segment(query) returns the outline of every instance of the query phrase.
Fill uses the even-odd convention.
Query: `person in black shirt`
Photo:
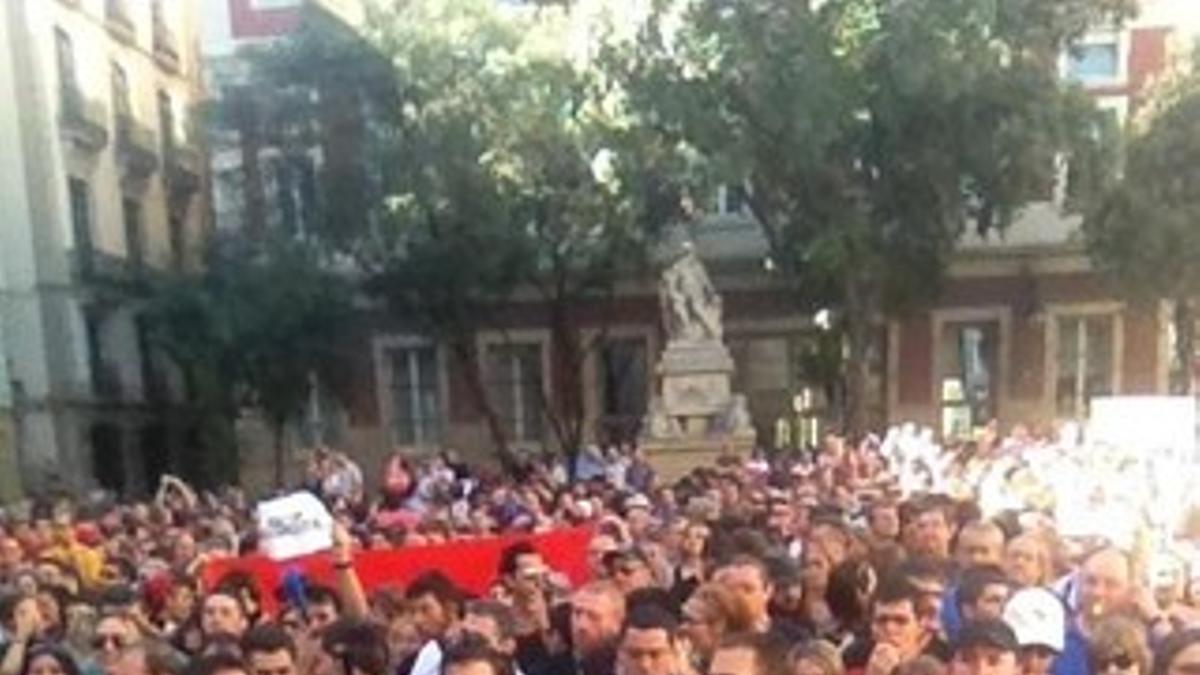
[[[918,618],[919,591],[905,576],[893,575],[881,581],[872,605],[870,635],[861,637],[848,646],[843,656],[848,675],[891,675],[896,668],[923,655],[932,656],[946,664],[950,657],[949,648]]]

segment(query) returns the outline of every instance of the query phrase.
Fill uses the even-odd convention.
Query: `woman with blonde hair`
[[[799,644],[794,648],[789,656],[789,660],[791,667],[791,675],[844,675],[845,671],[840,653],[834,645],[824,640],[811,640]]]
[[[754,616],[741,597],[725,585],[709,582],[700,586],[683,605],[681,611],[681,631],[690,648],[692,664],[698,672],[706,672],[708,664],[721,641],[725,636],[754,630]]]
[[[1043,537],[1036,533],[1030,532],[1016,537],[1006,545],[1004,560],[1004,570],[1011,581],[1021,587],[1043,586],[1050,583],[1052,575],[1051,553]]]
[[[1129,617],[1117,615],[1102,620],[1093,629],[1088,637],[1088,659],[1092,675],[1150,675],[1151,655],[1145,629],[1141,622]]]

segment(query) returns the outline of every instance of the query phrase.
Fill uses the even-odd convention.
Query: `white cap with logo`
[[[1013,629],[1020,647],[1040,646],[1047,647],[1059,653],[1063,651],[1066,628],[1065,608],[1061,599],[1048,589],[1037,587],[1020,590],[1008,601],[1003,614],[1003,620]]]

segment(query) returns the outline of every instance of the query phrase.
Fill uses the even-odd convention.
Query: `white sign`
[[[269,557],[275,560],[284,560],[323,551],[332,547],[333,519],[322,503],[310,492],[298,492],[287,496],[260,503],[257,509],[257,518],[260,536],[260,549]]]
[[[1189,460],[1196,455],[1196,401],[1189,397],[1149,396],[1094,397],[1091,402],[1091,414],[1088,427],[1088,439],[1092,444],[1128,452],[1168,452],[1179,453],[1177,457]]]

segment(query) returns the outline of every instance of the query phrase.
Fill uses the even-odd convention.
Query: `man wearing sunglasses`
[[[92,646],[96,653],[99,664],[107,675],[113,675],[117,673],[123,651],[137,644],[140,640],[140,635],[135,623],[124,614],[107,614],[98,622],[92,642]]]

